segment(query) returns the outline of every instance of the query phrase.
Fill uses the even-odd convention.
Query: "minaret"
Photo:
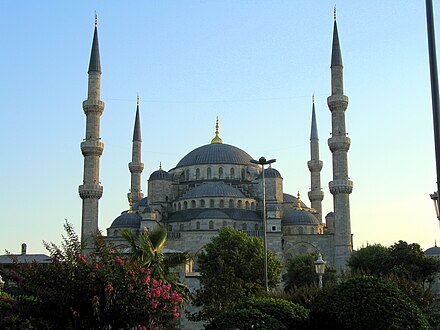
[[[311,188],[308,194],[309,199],[311,203],[311,207],[317,211],[316,218],[322,223],[322,202],[324,195],[324,193],[321,188],[321,182],[320,173],[323,166],[323,162],[319,158],[319,142],[317,126],[316,119],[315,110],[314,95],[312,98],[312,119],[311,123],[310,146],[310,154],[311,158],[307,164],[309,169],[311,173]]]
[[[334,14],[334,24],[333,39],[331,61],[331,96],[328,97],[327,102],[331,112],[332,122],[332,136],[327,142],[332,153],[333,165],[333,181],[329,182],[329,187],[330,191],[333,195],[334,204],[335,228],[334,239],[335,248],[334,265],[337,270],[346,269],[346,262],[352,251],[352,244],[350,222],[350,216],[349,195],[352,191],[353,185],[348,176],[348,168],[347,155],[350,145],[350,140],[347,136],[345,121],[345,113],[348,103],[348,97],[344,95],[343,86],[343,67],[336,20],[336,8]]]
[[[143,193],[141,191],[141,174],[145,165],[141,161],[141,144],[142,144],[140,123],[139,108],[139,96],[137,96],[137,104],[135,120],[133,133],[132,150],[132,160],[129,164],[129,169],[131,173],[131,190],[127,195],[131,211],[132,205],[140,200],[144,197]]]
[[[100,99],[100,83],[101,71],[98,40],[97,25],[97,17],[95,14],[95,26],[88,72],[88,97],[83,103],[83,109],[86,116],[86,132],[84,141],[81,144],[81,150],[84,157],[84,165],[83,184],[79,186],[79,192],[80,196],[83,201],[82,210],[82,217],[81,240],[83,244],[83,248],[86,252],[90,252],[93,247],[93,237],[96,233],[98,229],[98,202],[103,193],[103,188],[100,184],[99,177],[99,162],[105,145],[100,141],[100,118],[104,109],[104,104]]]

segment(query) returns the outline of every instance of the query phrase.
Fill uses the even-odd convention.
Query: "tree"
[[[185,300],[180,291],[182,287],[178,280],[171,277],[164,279],[152,274],[151,269],[140,264],[135,260],[124,260],[123,256],[107,245],[102,236],[96,236],[96,251],[87,256],[82,255],[80,243],[70,224],[66,223],[65,227],[67,234],[60,249],[55,244],[45,244],[54,262],[47,264],[26,264],[22,266],[16,265],[16,271],[2,275],[15,282],[14,294],[7,302],[7,306],[0,309],[0,328],[29,328],[68,329],[79,328],[95,329],[122,328],[157,329],[167,327],[179,314],[179,310],[185,305]],[[14,319],[9,316],[20,316]],[[2,323],[5,319],[9,324]]]
[[[205,247],[205,251],[201,252],[198,258],[201,288],[196,293],[194,304],[203,308],[193,319],[211,319],[223,311],[227,310],[242,300],[265,290],[264,271],[264,252],[263,243],[260,238],[248,236],[244,233],[229,227],[225,227],[219,230],[218,236],[214,237]],[[280,282],[280,276],[282,268],[282,264],[271,251],[268,251],[268,284],[270,288],[275,288]]]
[[[313,253],[309,254],[301,254],[296,256],[292,258],[287,261],[287,272],[284,277],[286,283],[285,290],[290,291],[296,288],[306,286],[317,286],[317,277],[315,267],[315,262],[317,258],[317,254]],[[333,284],[336,279],[336,271],[327,265],[323,278],[323,285]]]
[[[347,263],[353,273],[362,274],[381,275],[388,274],[390,270],[390,261],[391,263],[390,253],[389,249],[379,244],[374,244],[360,249],[352,254]]]
[[[430,329],[429,324],[416,304],[401,291],[389,281],[370,276],[362,276],[349,279],[341,283],[331,290],[324,290],[322,295],[318,298],[311,312],[310,317],[312,323],[316,329],[357,329],[361,330],[380,329],[412,329],[417,330],[426,329]]]

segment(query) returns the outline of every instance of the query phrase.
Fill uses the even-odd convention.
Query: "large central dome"
[[[258,166],[249,161],[253,158],[244,151],[234,146],[226,144],[215,143],[211,143],[200,147],[195,149],[182,158],[180,162],[176,166],[176,168],[187,166],[197,165],[202,164],[231,164],[244,165],[248,166],[257,167]]]

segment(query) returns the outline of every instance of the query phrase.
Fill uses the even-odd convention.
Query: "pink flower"
[[[78,255],[77,258],[77,260],[82,261],[80,262],[86,263],[87,261],[87,260],[86,256],[80,255]]]
[[[108,284],[104,289],[105,292],[110,292],[114,290],[113,286],[110,284]]]
[[[145,268],[141,268],[140,270],[142,274],[143,273],[145,272]]]
[[[151,276],[147,276],[143,279],[143,283],[146,284],[150,283],[151,278],[149,277]]]
[[[159,303],[157,300],[153,300],[151,303],[153,309],[157,309],[157,307]]]
[[[97,262],[94,266],[94,270],[97,270],[99,268],[99,264]]]
[[[124,261],[118,256],[117,255],[115,259],[116,261],[119,265],[123,265],[124,263]]]

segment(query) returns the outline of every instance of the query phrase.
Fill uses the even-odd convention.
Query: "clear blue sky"
[[[310,186],[308,168],[311,95],[315,94],[321,154],[324,165],[322,180],[325,193],[324,212],[332,211],[332,199],[327,187],[331,177],[331,155],[327,146],[330,130],[330,113],[325,102],[330,90],[330,56],[334,1],[262,1],[254,0],[190,1],[0,1],[0,82],[1,148],[0,251],[19,252],[20,244],[26,242],[31,253],[44,252],[42,240],[60,242],[65,217],[80,231],[81,201],[78,195],[78,186],[82,181],[83,159],[79,147],[85,133],[85,117],[81,107],[87,91],[87,72],[94,21],[94,10],[98,13],[102,76],[102,98],[106,105],[101,122],[101,137],[106,146],[101,161],[101,180],[105,192],[100,201],[100,229],[105,230],[127,205],[132,131],[137,92],[140,96],[144,170],[142,182],[145,192],[148,176],[162,163],[165,170],[174,167],[183,156],[196,147],[209,143],[214,134],[215,117],[220,117],[220,134],[225,143],[240,147],[256,158],[263,156],[277,159],[276,167],[284,177],[284,190],[295,195],[299,189],[305,200]],[[440,233],[429,194],[436,190],[425,10],[425,1],[382,1],[337,1],[338,23],[345,74],[345,93],[350,99],[346,115],[348,131],[352,141],[349,157],[349,174],[355,185],[350,202],[355,248],[367,243],[392,244],[400,239],[421,244],[423,248],[432,246]],[[435,12],[438,26],[440,22],[440,9],[438,5]]]

